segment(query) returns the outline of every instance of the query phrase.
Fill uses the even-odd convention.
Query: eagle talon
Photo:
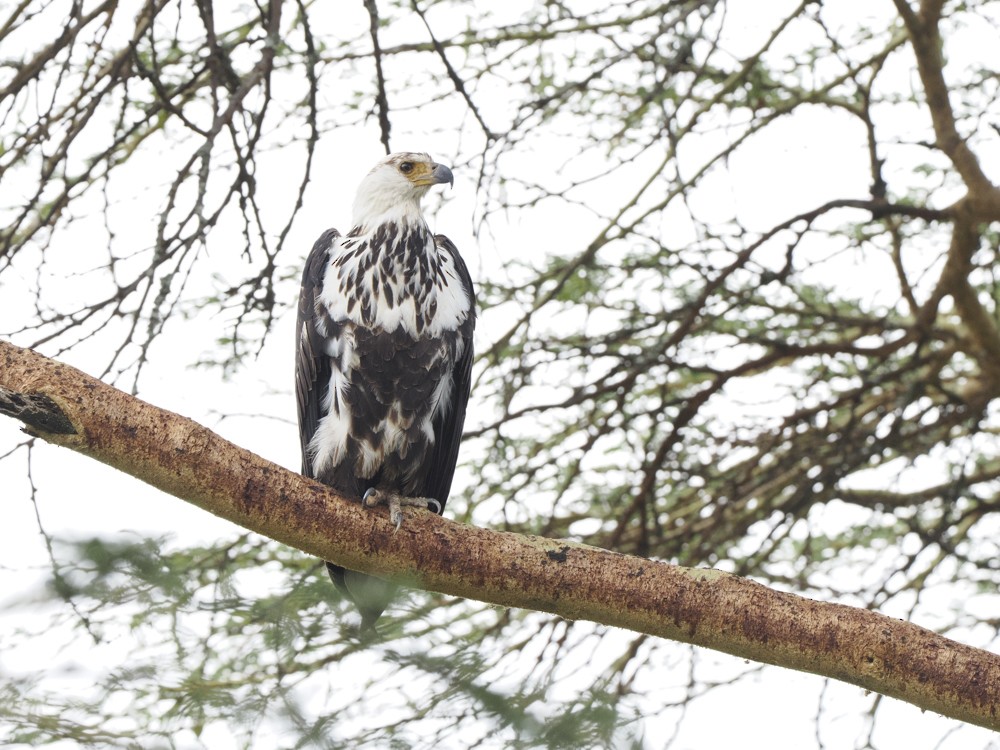
[[[402,506],[409,506],[431,510],[440,515],[442,511],[441,502],[433,498],[417,497],[408,497],[395,492],[382,490],[372,487],[363,494],[362,503],[364,507],[369,508],[381,505],[387,506],[389,510],[390,520],[395,526],[397,532],[401,527],[404,517]]]

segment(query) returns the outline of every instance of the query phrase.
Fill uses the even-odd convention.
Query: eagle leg
[[[397,532],[401,526],[403,519],[403,506],[431,509],[440,516],[442,509],[441,503],[434,498],[420,497],[408,497],[392,491],[378,489],[373,487],[367,490],[362,499],[363,506],[369,508],[381,505],[388,506],[390,513],[390,520],[395,524]]]

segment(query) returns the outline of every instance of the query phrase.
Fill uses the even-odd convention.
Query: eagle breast
[[[452,405],[452,372],[467,343],[462,331],[473,315],[470,290],[465,289],[449,246],[440,244],[423,222],[388,221],[367,232],[358,227],[347,236],[333,238],[315,312],[317,332],[323,338],[325,355],[331,357],[331,376],[320,423],[310,445],[315,477],[342,486],[353,478],[360,493],[364,482],[409,494],[419,492],[435,440],[434,424]]]

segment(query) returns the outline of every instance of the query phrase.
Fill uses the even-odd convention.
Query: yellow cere
[[[433,169],[432,164],[424,161],[409,160],[413,166],[412,170],[406,175],[410,181],[417,185],[428,185],[434,182],[432,175]]]

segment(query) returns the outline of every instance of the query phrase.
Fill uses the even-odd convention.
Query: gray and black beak
[[[444,165],[435,163],[433,166],[431,176],[434,183],[447,183],[451,186],[453,186],[454,180],[452,172],[449,167]]]

